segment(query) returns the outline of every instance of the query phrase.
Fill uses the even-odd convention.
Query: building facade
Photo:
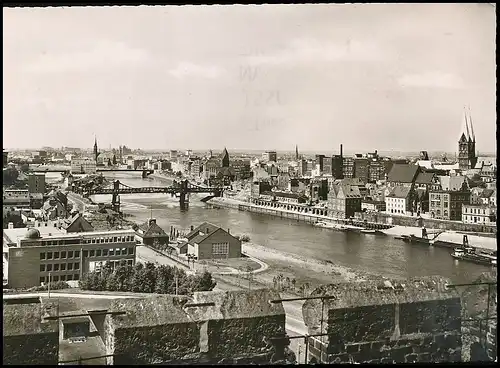
[[[277,162],[277,152],[275,151],[266,151],[262,156],[263,160],[266,162]]]
[[[45,174],[43,173],[35,173],[28,175],[28,183],[29,193],[39,193],[44,194],[46,190],[46,181]]]
[[[463,204],[462,207],[462,221],[465,223],[478,223],[492,225],[496,225],[496,207],[485,205]]]
[[[136,247],[135,234],[134,230],[102,231],[50,235],[42,237],[37,229],[32,228],[27,230],[25,238],[18,239],[16,246],[8,249],[8,286],[14,288],[22,288],[36,286],[50,282],[80,280],[85,273],[99,269],[103,265],[109,261],[113,267],[124,259],[129,265],[134,265],[136,257]]]
[[[96,161],[88,158],[72,158],[71,163],[71,173],[75,174],[95,174],[96,172],[97,166]]]
[[[343,178],[351,178],[355,177],[355,167],[354,158],[350,157],[343,157],[342,160],[342,174]]]
[[[207,222],[205,222],[190,232],[186,237],[188,240],[188,254],[193,255],[197,260],[210,259],[216,259],[237,258],[241,257],[241,241],[237,238],[233,236],[227,231],[217,226]]]
[[[386,212],[392,214],[400,214],[404,215],[411,210],[411,203],[410,196],[411,188],[403,185],[398,185],[391,189],[389,193],[385,198]]]
[[[442,219],[447,220],[462,221],[462,206],[470,203],[470,191],[466,190],[451,191],[441,190],[436,191],[434,190],[429,193],[429,211],[431,218]]]
[[[332,217],[341,218],[349,218],[354,217],[355,213],[361,211],[361,204],[362,198],[357,186],[337,184],[332,186],[328,194],[328,208]]]

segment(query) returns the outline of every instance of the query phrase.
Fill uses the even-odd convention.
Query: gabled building
[[[410,198],[411,188],[401,184],[391,188],[389,194],[385,196],[386,212],[392,214],[399,214],[404,215],[412,210],[411,196]]]
[[[356,212],[361,212],[361,205],[362,197],[357,186],[341,184],[334,184],[328,193],[328,207],[332,217],[341,218],[352,218]]]
[[[188,254],[193,255],[197,260],[210,259],[214,259],[237,258],[241,257],[241,241],[237,238],[233,236],[227,231],[213,224],[205,222],[191,231],[186,237],[188,241]]]
[[[77,213],[71,217],[61,221],[61,227],[68,233],[90,232],[95,230],[93,227],[85,218],[81,213]]]
[[[156,241],[160,244],[168,244],[169,240],[168,234],[156,223],[156,219],[153,218],[140,225],[135,227],[134,229],[136,233],[136,239],[143,244],[152,246]]]

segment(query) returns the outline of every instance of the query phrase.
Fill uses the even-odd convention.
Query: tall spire
[[[467,140],[470,140],[470,136],[469,131],[467,119],[467,113],[465,109],[465,108],[464,106],[464,111],[465,123],[466,131],[467,135],[466,136]]]
[[[96,135],[95,135],[94,152],[94,158],[97,164],[97,159],[99,155],[97,141]]]
[[[296,160],[300,159],[299,158],[298,145],[296,145],[295,156]]]
[[[469,121],[471,126],[472,140],[475,144],[475,136],[473,128],[471,113],[470,106],[469,107]]]

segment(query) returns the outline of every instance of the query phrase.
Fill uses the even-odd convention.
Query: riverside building
[[[39,229],[32,228],[27,230],[25,236],[17,239],[16,244],[12,244],[8,249],[8,277],[7,281],[10,288],[34,287],[49,282],[80,280],[86,272],[97,270],[109,261],[114,266],[123,260],[133,267],[136,257],[136,249],[135,232],[131,230],[103,231],[96,231],[81,233],[52,234],[41,236]]]

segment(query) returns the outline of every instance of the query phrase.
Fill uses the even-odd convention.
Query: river
[[[171,225],[181,229],[188,229],[192,225],[196,226],[206,220],[231,231],[234,234],[248,234],[252,242],[274,249],[321,260],[326,260],[358,270],[390,277],[406,277],[438,275],[450,278],[454,283],[464,283],[474,281],[482,272],[489,271],[489,267],[462,262],[456,263],[450,255],[450,249],[427,247],[422,245],[408,244],[388,236],[367,234],[337,232],[332,230],[318,228],[302,222],[228,209],[219,209],[211,208],[192,195],[188,211],[181,211],[177,199],[165,194],[121,195],[121,208],[126,213],[132,215],[131,220],[137,222],[145,222],[152,215],[160,226],[168,233]],[[106,176],[111,180],[118,179],[125,184],[133,187],[150,186],[167,186],[166,182],[153,178],[142,179],[139,173],[114,173]],[[110,196],[98,195],[93,199],[97,202],[111,202]]]

